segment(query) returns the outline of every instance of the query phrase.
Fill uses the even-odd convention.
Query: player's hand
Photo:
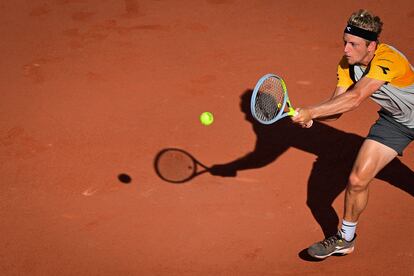
[[[304,128],[308,128],[312,127],[313,123],[313,121],[310,112],[305,108],[298,108],[297,110],[296,108],[296,113],[295,115],[291,117],[291,119],[294,123],[298,124]]]

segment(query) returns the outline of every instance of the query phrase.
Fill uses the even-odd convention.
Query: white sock
[[[343,220],[342,223],[341,230],[340,230],[342,238],[346,240],[347,241],[351,241],[354,237],[356,229],[357,223],[358,222],[351,222]]]

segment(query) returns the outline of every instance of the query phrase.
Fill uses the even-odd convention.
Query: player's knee
[[[349,177],[348,181],[348,185],[347,189],[352,192],[360,192],[366,190],[368,187],[369,181],[368,181],[357,172],[352,172]]]

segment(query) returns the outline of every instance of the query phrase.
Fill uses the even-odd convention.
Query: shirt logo
[[[376,66],[380,67],[383,71],[383,74],[387,75],[388,71],[390,71],[390,69],[386,67],[378,65]]]

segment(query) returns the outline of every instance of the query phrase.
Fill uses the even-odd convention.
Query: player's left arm
[[[375,91],[379,90],[380,87],[385,84],[385,81],[371,78],[367,77],[364,77],[358,81],[355,86],[348,90],[344,93],[338,95],[325,102],[312,106],[305,108],[301,108],[297,110],[298,114],[291,119],[295,122],[303,125],[313,119],[322,118],[344,113],[355,109],[367,98],[372,95]]]

